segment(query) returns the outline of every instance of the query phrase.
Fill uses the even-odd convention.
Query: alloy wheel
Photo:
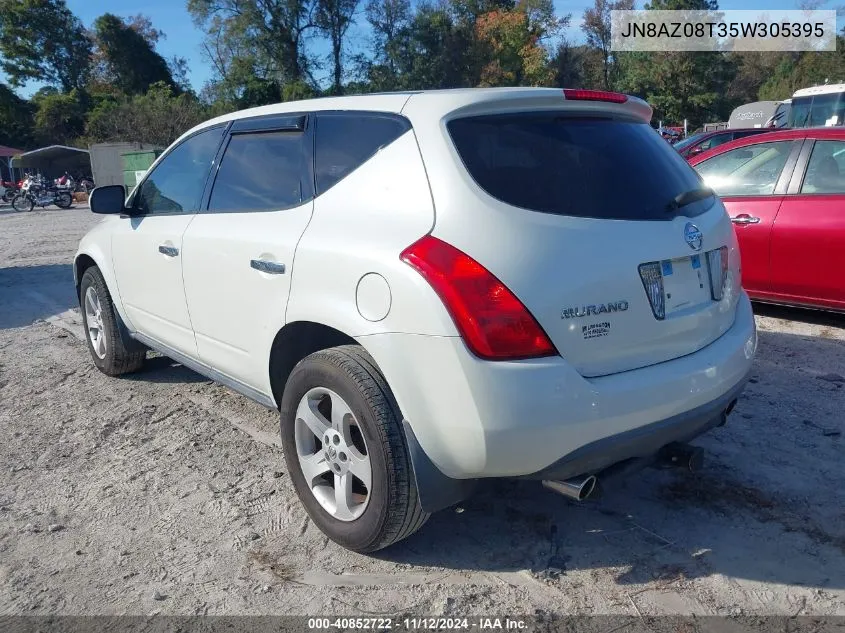
[[[372,483],[372,468],[370,458],[361,428],[349,406],[336,392],[318,386],[309,390],[300,401],[297,409],[295,423],[295,439],[298,461],[306,484],[323,509],[336,519],[342,521],[352,521],[360,517],[366,509],[371,495]]]
[[[106,338],[102,313],[102,306],[97,291],[93,286],[89,286],[86,291],[84,304],[88,334],[93,349],[98,358],[104,359],[106,355]]]

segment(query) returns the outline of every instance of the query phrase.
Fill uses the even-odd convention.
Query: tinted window
[[[809,161],[806,174],[801,189],[801,193],[836,194],[845,194],[845,141],[816,141]]]
[[[222,126],[201,132],[185,140],[166,155],[143,182],[134,197],[133,206],[140,213],[148,214],[190,212],[197,210],[208,174],[224,130]]]
[[[681,141],[674,146],[675,149],[679,151],[693,144],[698,142],[704,135],[704,133],[700,133],[691,136]]]
[[[769,195],[773,193],[775,186],[792,148],[792,141],[781,141],[777,142],[762,143],[734,149],[715,156],[695,166],[707,185],[713,188],[719,195],[726,196],[757,195]]]
[[[681,193],[701,188],[700,180],[680,155],[646,123],[596,118],[581,118],[552,113],[512,114],[457,119],[449,122],[448,129],[465,166],[478,185],[490,195],[508,204],[533,210],[569,216],[621,219],[671,219],[673,213],[668,210],[670,202]],[[682,207],[683,215],[696,215],[713,206],[711,198]]]
[[[308,176],[303,132],[282,131],[234,134],[226,149],[213,187],[208,210],[217,212],[278,210],[297,206],[303,202],[303,188]]]
[[[705,151],[714,148],[722,144],[724,144],[733,140],[733,133],[726,133],[724,134],[715,135],[704,141],[700,146],[700,150]]]
[[[315,158],[316,184],[318,195],[331,187],[365,162],[383,147],[391,143],[411,127],[407,120],[396,116],[375,114],[323,113],[317,115]]]

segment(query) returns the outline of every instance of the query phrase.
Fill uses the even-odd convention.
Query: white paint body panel
[[[479,189],[464,169],[444,127],[449,117],[466,114],[570,107],[557,89],[462,90],[325,99],[268,106],[221,117],[200,127],[247,116],[326,110],[364,110],[403,113],[414,127],[309,204],[296,209],[276,212],[196,215],[183,226],[165,225],[141,233],[115,217],[98,226],[82,241],[79,252],[92,256],[103,270],[118,307],[130,327],[183,352],[196,332],[196,345],[189,355],[270,397],[269,357],[274,336],[284,325],[306,320],[332,327],[358,340],[374,357],[427,456],[447,475],[456,478],[521,475],[536,472],[586,444],[697,408],[718,399],[736,387],[749,372],[756,344],[756,331],[748,297],[735,285],[722,301],[668,323],[655,321],[636,271],[638,263],[691,254],[683,239],[684,217],[665,222],[629,222],[568,218],[518,209],[496,201]],[[429,232],[466,252],[501,279],[526,304],[562,352],[561,356],[513,362],[483,362],[469,353],[443,303],[419,273],[399,259],[402,250]],[[576,304],[628,300],[630,310],[614,316],[612,340],[590,341],[571,334],[560,310]],[[739,280],[739,260],[734,233],[720,203],[694,220],[705,235],[701,252],[727,244],[731,251],[731,275]],[[646,104],[633,99],[624,105],[579,102],[579,110],[618,112],[647,122],[652,113]],[[158,258],[157,245],[169,238],[182,249],[178,273]],[[285,275],[262,274],[248,265],[256,257],[286,264]],[[118,259],[111,256],[112,243],[122,251]],[[184,291],[175,281],[184,276]]]
[[[175,214],[136,218],[120,217],[112,225],[112,263],[118,291],[126,314],[127,326],[162,342],[166,342],[168,346],[190,356],[198,354],[185,298],[182,274],[182,236],[195,216],[191,214]],[[159,252],[159,245],[179,249],[179,254],[173,258]]]
[[[295,208],[266,212],[198,213],[185,234],[182,262],[186,300],[196,338],[197,352],[200,360],[218,371],[268,395],[271,391],[267,365],[256,360],[267,357],[276,333],[283,327],[291,279],[294,272],[294,255],[297,243],[311,218],[313,200]],[[252,259],[283,264],[286,271],[280,275],[263,272],[250,267]]]

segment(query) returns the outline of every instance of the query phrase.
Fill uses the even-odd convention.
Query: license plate
[[[711,300],[709,284],[706,271],[702,266],[702,259],[700,255],[661,261],[661,265],[665,302],[665,311],[667,316],[707,303]]]

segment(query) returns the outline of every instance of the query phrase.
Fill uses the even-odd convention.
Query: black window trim
[[[204,127],[187,136],[169,148],[157,161],[156,168],[178,148],[188,141],[203,133],[216,129],[224,128],[219,141],[211,163],[207,171],[203,188],[203,193],[196,209],[185,211],[164,211],[152,213],[143,213],[138,210],[137,205],[138,194],[146,181],[155,170],[149,169],[140,182],[134,188],[129,202],[130,216],[139,218],[171,215],[190,215],[198,213],[203,207],[204,194],[212,173],[216,173],[216,162],[220,154],[220,149],[227,136],[227,132],[233,122],[230,121],[210,126]]]
[[[218,176],[221,164],[232,138],[237,135],[280,132],[301,133],[303,137],[304,164],[309,172],[302,181],[302,200],[297,204],[276,209],[254,212],[263,213],[281,211],[299,207],[315,199],[314,146],[314,112],[300,112],[295,113],[274,114],[238,119],[231,123],[215,156],[214,164],[204,189],[199,212],[205,214],[218,214],[239,213],[243,211],[214,211],[209,209],[211,195]]]
[[[797,156],[795,167],[787,186],[784,191],[787,195],[801,195],[800,190],[803,185],[812,152],[815,145],[816,139],[810,138],[803,138],[801,144],[801,149]]]

